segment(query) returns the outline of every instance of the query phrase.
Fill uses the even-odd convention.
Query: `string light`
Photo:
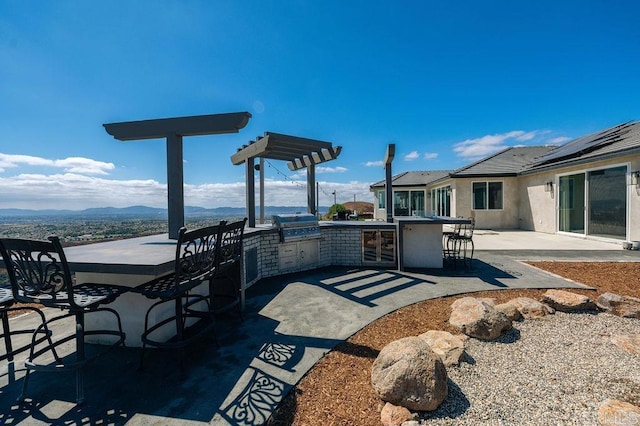
[[[264,159],[265,162],[269,167],[274,169],[276,173],[282,177],[284,181],[289,181],[293,184],[294,184],[299,188],[304,188],[307,186],[297,182],[292,178],[281,171],[267,159]],[[325,191],[323,187],[321,187],[318,184],[318,188],[326,197],[331,198],[333,195]]]
[[[299,183],[289,176],[288,176],[282,172],[269,161],[266,158],[264,161],[266,162],[269,167],[274,169],[278,175],[282,176],[282,177],[285,181],[289,181],[293,184],[294,184],[299,188],[305,188],[305,185]]]

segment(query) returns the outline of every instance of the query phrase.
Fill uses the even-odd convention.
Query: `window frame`
[[[393,191],[393,216],[403,216],[401,217],[411,216],[413,210],[416,210],[412,204],[413,199],[412,196],[415,193],[421,193],[422,195],[423,213],[426,214],[423,209],[426,209],[427,197],[427,191],[424,189],[399,189]],[[406,205],[404,208],[400,207],[401,210],[406,210],[407,214],[403,215],[397,214],[396,210],[397,210],[396,198],[398,193],[406,193]]]
[[[378,201],[378,209],[386,209],[386,190],[382,189],[377,191]]]
[[[472,181],[471,184],[471,211],[500,211],[504,210],[504,181],[486,180],[488,181]],[[490,184],[500,184],[500,208],[491,208],[490,206],[491,202],[490,191]],[[477,208],[475,204],[476,198],[475,188],[476,184],[483,184],[484,190],[484,208]]]

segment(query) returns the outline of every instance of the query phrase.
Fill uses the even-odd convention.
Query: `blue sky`
[[[502,1],[325,1],[297,0],[143,1],[36,1],[3,0],[0,9],[0,208],[81,208],[142,204],[166,208],[166,158],[164,140],[118,142],[105,132],[102,123],[241,111],[249,111],[253,116],[248,125],[237,134],[184,138],[185,204],[205,207],[244,206],[244,167],[231,165],[230,156],[242,145],[268,131],[327,141],[343,147],[341,157],[316,169],[321,205],[332,205],[334,189],[339,203],[356,199],[372,201],[368,185],[385,178],[381,163],[388,143],[397,144],[393,171],[454,169],[508,146],[554,144],[640,117],[640,26],[636,24],[640,9],[638,1],[524,2]],[[268,205],[304,205],[306,201],[305,176],[290,173],[284,162],[269,161],[265,187]]]

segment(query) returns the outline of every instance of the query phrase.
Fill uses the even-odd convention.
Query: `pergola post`
[[[386,205],[386,219],[388,223],[393,223],[393,200],[392,177],[392,169],[391,165],[395,155],[395,144],[388,144],[387,151],[385,156],[384,165],[386,173],[385,174],[385,183]]]
[[[169,239],[178,239],[179,230],[184,224],[184,200],[183,177],[183,143],[182,136],[178,135],[167,135],[166,141],[167,155],[167,183],[168,205],[168,221]]]
[[[308,213],[315,215],[317,214],[316,198],[315,189],[315,165],[312,164],[307,167],[307,199]]]
[[[254,157],[246,158],[246,212],[248,220],[248,227],[255,227],[255,188]]]
[[[259,197],[260,205],[260,224],[264,224],[264,212],[265,214],[264,205],[265,201],[264,197],[265,193],[264,186],[264,158],[260,157],[259,163],[258,168],[259,166],[260,193]]]

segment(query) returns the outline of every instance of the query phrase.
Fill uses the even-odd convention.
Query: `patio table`
[[[64,249],[71,269],[75,273],[76,283],[94,283],[113,284],[132,288],[157,277],[174,271],[176,240],[170,240],[167,234],[156,235],[70,247]],[[131,292],[122,295],[111,305],[121,316],[123,328],[126,334],[126,346],[137,347],[143,345],[140,338],[144,330],[144,314],[154,301],[135,293]],[[86,329],[105,327],[104,321],[111,320],[107,317],[97,313],[86,316]],[[165,309],[158,309],[151,321],[156,323],[172,315],[173,307],[169,303]],[[169,326],[157,332],[168,340],[175,335],[175,328]],[[206,282],[195,288],[194,293],[207,294],[208,286]],[[94,339],[93,343],[109,343]]]

